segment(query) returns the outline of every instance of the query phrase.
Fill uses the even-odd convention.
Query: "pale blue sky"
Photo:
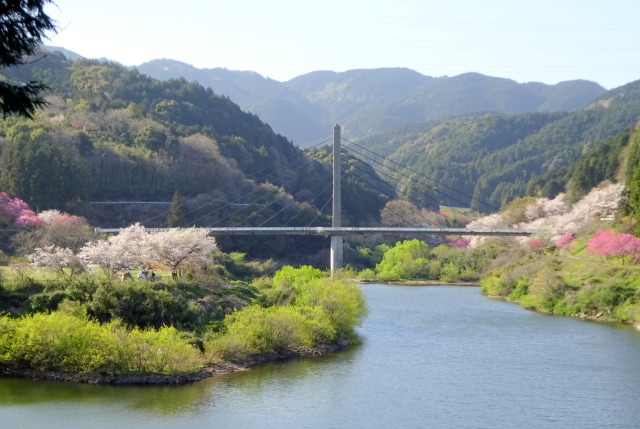
[[[341,71],[358,68],[407,67],[429,76],[452,76],[467,72],[476,72],[523,82],[535,81],[553,84],[566,80],[583,79],[595,81],[609,89],[640,79],[640,1],[636,0],[412,0],[328,0],[311,2],[302,0],[185,0],[168,2],[160,0],[55,0],[57,7],[48,7],[48,11],[62,29],[47,44],[64,47],[88,58],[106,58],[128,65],[137,65],[152,59],[169,58],[185,62],[200,68],[224,67],[233,70],[251,70],[281,82],[314,70]]]

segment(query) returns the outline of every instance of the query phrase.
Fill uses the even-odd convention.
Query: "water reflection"
[[[82,406],[99,406],[123,408],[156,415],[169,415],[192,411],[210,404],[213,391],[204,383],[195,383],[183,386],[100,386],[49,381],[37,381],[11,378],[2,380],[0,384],[0,406],[6,405],[57,404],[71,403]]]

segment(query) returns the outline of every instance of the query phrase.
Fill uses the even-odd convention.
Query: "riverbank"
[[[40,370],[13,365],[0,364],[0,376],[31,379],[32,380],[43,380],[100,385],[118,385],[122,386],[145,385],[182,385],[202,380],[214,376],[249,370],[258,365],[270,362],[284,361],[292,359],[324,355],[329,353],[333,353],[343,350],[351,344],[344,341],[318,345],[314,347],[300,350],[289,350],[261,355],[235,362],[223,362],[207,366],[196,372],[176,374],[121,374],[117,375],[96,373],[70,373]]]

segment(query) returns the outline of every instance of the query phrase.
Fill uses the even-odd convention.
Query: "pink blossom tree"
[[[468,247],[471,241],[471,239],[465,238],[459,238],[457,239],[452,241],[452,246],[456,248],[464,248]]]
[[[598,230],[587,244],[587,252],[593,254],[606,258],[616,257],[623,258],[623,263],[625,257],[631,256],[636,261],[640,253],[640,239],[630,234],[622,233],[617,234],[610,230]]]
[[[574,241],[575,237],[576,236],[572,233],[566,233],[561,235],[556,238],[555,243],[556,247],[562,249],[566,248]]]
[[[0,220],[7,222],[13,223],[16,227],[21,228],[38,227],[44,225],[44,223],[29,207],[24,201],[18,198],[12,198],[4,192],[0,192]]]
[[[545,247],[545,242],[541,239],[532,239],[534,240],[530,240],[527,244],[529,248],[533,251],[537,252],[541,252]]]

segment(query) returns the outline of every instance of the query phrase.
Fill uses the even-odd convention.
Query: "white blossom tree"
[[[60,247],[55,245],[51,245],[35,249],[35,252],[27,256],[31,263],[35,266],[45,267],[53,269],[63,276],[70,278],[77,272],[80,265],[78,259],[71,249]]]
[[[171,272],[173,277],[177,276],[178,271],[183,264],[187,262],[204,265],[210,262],[213,254],[218,250],[215,238],[209,236],[207,231],[203,229],[190,228],[184,229],[175,228],[166,231],[156,232],[148,235],[146,241],[150,254],[151,260],[157,263],[165,265]]]
[[[554,240],[565,233],[576,233],[589,222],[598,221],[603,217],[611,217],[616,211],[622,197],[624,186],[620,184],[604,183],[571,206],[567,204],[565,194],[560,194],[552,200],[545,198],[540,198],[534,203],[526,207],[524,214],[526,221],[512,226],[502,214],[498,213],[483,217],[467,225],[467,228],[487,228],[491,229],[509,227],[547,231],[550,240]],[[485,237],[473,237],[470,246],[475,247],[487,240]],[[528,242],[528,237],[515,238],[522,243]]]
[[[110,237],[105,240],[101,240],[88,243],[78,252],[78,257],[87,268],[92,269],[99,268],[109,277],[113,277],[118,271],[131,269],[137,266],[146,264],[151,258],[148,245],[146,244],[147,234],[144,227],[138,223],[122,230],[119,234]]]

